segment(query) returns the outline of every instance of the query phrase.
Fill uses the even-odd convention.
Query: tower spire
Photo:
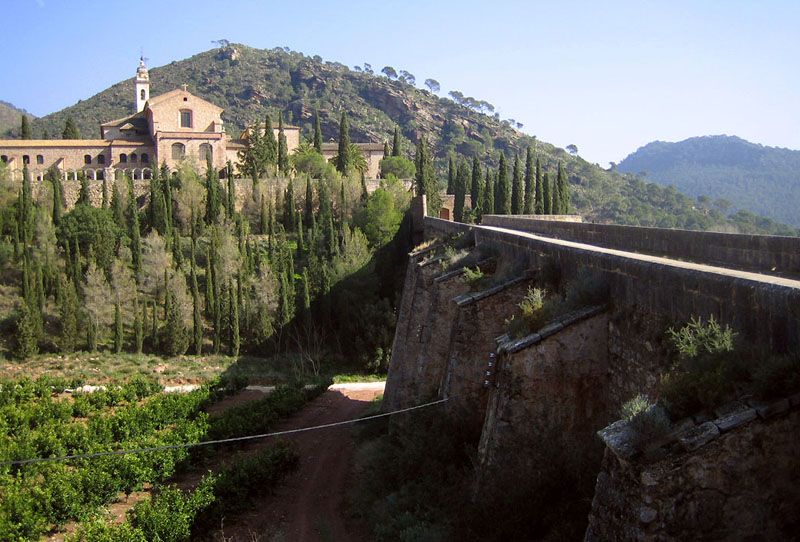
[[[142,111],[150,96],[149,83],[149,73],[145,62],[147,60],[142,53],[140,56],[139,65],[136,72],[135,85],[135,99],[136,111],[137,113]]]

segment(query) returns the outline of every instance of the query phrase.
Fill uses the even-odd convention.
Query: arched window
[[[207,143],[202,143],[199,148],[199,157],[202,162],[213,161],[213,150],[211,145]]]
[[[180,110],[180,126],[183,128],[192,128],[192,110]]]
[[[40,154],[41,155],[37,155],[36,160],[37,164],[40,165],[44,164],[44,156]]]
[[[185,145],[181,143],[174,143],[171,148],[172,150],[172,160],[181,160],[185,158]]]
[[[131,153],[130,156],[130,161],[132,162],[136,162],[137,160],[137,154],[135,153]]]
[[[97,163],[101,165],[104,165],[105,163],[105,155],[101,154],[97,157]]]
[[[125,153],[121,153],[119,157],[119,162],[122,163],[127,163],[128,159],[128,157]]]
[[[30,156],[28,155],[23,155],[23,164],[25,165],[29,165],[30,163]]]
[[[92,159],[90,154],[89,156],[88,154],[84,156],[84,162],[86,165],[90,165],[92,163]]]
[[[149,163],[149,157],[147,153],[142,153],[141,156],[141,163],[145,164]]]
[[[146,94],[145,89],[141,89],[140,94],[140,98],[141,100],[145,100]]]

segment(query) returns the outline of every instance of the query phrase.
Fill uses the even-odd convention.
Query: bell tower
[[[149,75],[148,70],[145,64],[145,58],[141,56],[135,79],[135,97],[136,111],[137,113],[143,111],[145,104],[150,99],[149,80]]]

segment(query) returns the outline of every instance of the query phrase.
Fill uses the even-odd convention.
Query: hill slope
[[[672,184],[681,191],[693,196],[711,196],[727,200],[736,208],[745,209],[796,226],[800,226],[800,151],[758,145],[733,136],[707,136],[691,138],[677,143],[670,143],[658,141],[647,144],[625,158],[617,167],[622,171],[633,172],[646,172],[649,178],[661,184]]]
[[[21,115],[27,115],[32,121],[35,117],[23,109],[18,108],[12,104],[0,100],[0,137],[5,137],[12,134],[18,134],[21,121]]]
[[[348,111],[352,140],[379,142],[389,139],[395,126],[399,124],[406,153],[412,151],[419,132],[428,136],[439,159],[438,169],[443,172],[447,153],[456,152],[469,157],[476,155],[485,163],[496,165],[501,150],[510,156],[533,144],[545,170],[554,171],[558,160],[563,161],[573,187],[573,203],[577,211],[592,220],[654,226],[792,233],[766,221],[749,220],[735,224],[714,209],[698,208],[693,201],[671,189],[645,183],[633,176],[610,172],[518,131],[508,123],[401,81],[348,68],[344,65],[280,48],[260,51],[240,44],[199,53],[190,58],[150,70],[152,94],[156,95],[187,84],[190,91],[224,108],[228,133],[235,133],[247,124],[282,111],[307,134],[311,133],[314,110],[319,109],[325,139],[337,137],[339,116],[342,110]],[[100,122],[133,113],[133,85],[129,78],[90,98],[34,122],[34,132],[60,133],[67,117],[72,115],[84,137],[98,137]]]

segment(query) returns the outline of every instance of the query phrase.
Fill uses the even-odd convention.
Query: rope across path
[[[395,415],[438,405],[449,401],[450,397],[389,412],[364,417],[301,428],[267,433],[222,439],[180,444],[148,447],[124,450],[120,450],[42,458],[32,458],[23,460],[7,461],[0,462],[4,466],[17,466],[36,463],[51,462],[60,462],[78,459],[90,459],[100,457],[135,454],[148,452],[186,448],[192,448],[227,443],[255,440],[329,428],[357,423]]]

